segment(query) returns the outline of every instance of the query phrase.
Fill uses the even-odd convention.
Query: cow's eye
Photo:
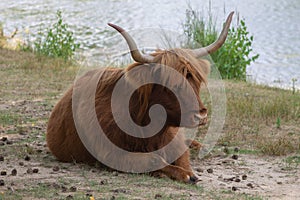
[[[189,71],[186,76],[187,79],[191,79],[192,77],[192,75]]]

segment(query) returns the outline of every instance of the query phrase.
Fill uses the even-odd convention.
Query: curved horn
[[[222,31],[218,39],[213,43],[208,46],[198,49],[194,49],[193,52],[195,53],[196,57],[202,57],[212,53],[216,51],[222,46],[225,41],[226,40],[229,29],[232,19],[234,12],[231,12],[227,18],[227,19],[224,26]]]
[[[154,57],[150,55],[144,54],[143,54],[139,51],[135,42],[131,36],[122,28],[118,26],[111,23],[109,23],[107,24],[115,29],[123,36],[127,43],[131,52],[131,55],[133,59],[137,62],[144,63],[151,63],[154,61]]]

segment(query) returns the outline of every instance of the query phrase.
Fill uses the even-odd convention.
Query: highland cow
[[[201,84],[206,83],[208,74],[210,70],[209,62],[201,58],[219,49],[225,41],[227,36],[233,13],[231,13],[228,17],[221,34],[216,42],[206,47],[194,50],[177,48],[166,50],[157,50],[153,53],[149,54],[144,54],[139,51],[134,41],[128,33],[121,28],[112,24],[108,24],[121,33],[126,40],[131,52],[132,57],[136,62],[125,68],[108,68],[90,71],[77,80],[76,86],[72,86],[55,106],[49,119],[46,138],[48,147],[52,153],[58,160],[66,162],[76,161],[77,162],[94,163],[98,160],[91,153],[79,137],[77,127],[74,121],[74,111],[72,107],[74,88],[84,86],[92,77],[101,76],[97,84],[94,100],[95,102],[94,108],[97,116],[97,121],[108,139],[116,146],[128,152],[134,152],[143,156],[147,156],[149,162],[154,162],[159,161],[165,163],[164,167],[153,172],[160,175],[165,175],[176,180],[188,183],[193,183],[198,181],[191,167],[189,159],[189,150],[186,145],[184,135],[176,136],[180,127],[194,128],[207,123],[207,110],[199,96]],[[130,87],[135,84],[136,80],[143,78],[139,70],[146,70],[151,74],[155,74],[155,77],[167,83],[175,88],[174,90],[159,84],[151,83],[142,86],[135,90],[130,98],[129,109],[130,116],[122,116],[126,122],[127,118],[133,119],[137,126],[144,127],[151,123],[151,118],[149,112],[152,106],[159,104],[165,109],[166,117],[163,127],[156,134],[149,137],[136,137],[127,133],[120,128],[114,118],[111,103],[114,88],[119,80],[129,72],[134,72],[124,79],[126,84]],[[161,65],[171,67],[172,69],[181,74],[192,89],[197,98],[197,107],[188,107],[183,111],[176,96],[173,91],[177,91],[182,96],[184,102],[188,102],[190,97],[182,93],[186,89],[181,87],[183,83],[169,74],[164,73],[162,69]],[[150,153],[162,148],[175,139],[173,146],[175,151],[184,150],[183,154],[177,159],[173,161],[169,159],[168,153],[162,152],[158,156]],[[105,152],[96,152],[104,156],[110,156],[115,153],[105,149]],[[79,105],[76,112],[86,112]],[[196,141],[192,141],[192,145],[199,146]],[[89,113],[81,114],[88,119]],[[89,136],[90,132],[85,131],[85,135]],[[141,161],[141,165],[145,165],[149,164]],[[126,161],[131,161],[129,156]],[[82,107],[85,106],[83,102]]]

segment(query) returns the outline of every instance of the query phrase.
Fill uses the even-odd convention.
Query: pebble
[[[212,168],[208,168],[210,169],[207,169],[208,174],[209,173],[213,173],[213,169]]]
[[[5,184],[4,180],[0,179],[0,186],[4,186]]]
[[[156,194],[154,198],[157,199],[162,198],[162,195],[160,194]]]
[[[123,194],[128,193],[125,189],[121,188],[116,189],[110,191],[113,191],[111,192],[118,193],[125,193]]]
[[[225,182],[234,181],[235,177],[232,177],[228,178],[224,178],[224,180]]]
[[[28,168],[26,172],[28,173],[26,174],[32,174],[33,173],[33,169],[32,168]]]
[[[30,161],[31,158],[27,155],[26,155],[24,159],[26,161]]]
[[[8,141],[7,139],[6,144],[9,145],[13,144],[13,142],[9,140]]]
[[[2,141],[4,142],[7,141],[7,137],[2,137],[1,140]]]
[[[242,176],[242,180],[246,180],[247,179],[247,175],[245,174],[243,175]]]
[[[233,181],[237,182],[241,182],[242,181],[238,178],[237,178]]]
[[[68,195],[66,198],[66,200],[73,199],[74,199],[72,195]]]
[[[61,186],[61,191],[63,192],[67,192],[67,188],[65,186]]]
[[[59,166],[55,166],[51,169],[56,172],[60,170]]]
[[[255,188],[254,187],[252,183],[248,183],[247,186],[251,188]]]
[[[36,152],[38,153],[42,153],[44,151],[41,149],[37,149]]]
[[[234,150],[234,152],[239,152],[239,148],[237,147],[235,147]]]
[[[17,174],[17,170],[15,169],[14,168],[11,172],[12,177],[13,176],[16,176]]]
[[[196,168],[196,171],[202,173],[205,171],[201,168]]]
[[[232,191],[237,191],[238,189],[238,188],[234,186],[230,189],[232,189]]]
[[[104,185],[107,184],[107,180],[101,180],[100,183],[100,185]]]
[[[232,159],[237,160],[238,159],[238,155],[234,154],[233,156],[232,154]]]
[[[0,174],[2,176],[6,176],[7,174],[7,172],[5,171],[1,171]]]
[[[71,191],[69,192],[76,192],[77,190],[78,189],[74,186],[71,186],[69,190]]]
[[[38,173],[39,171],[39,169],[37,168],[35,168],[31,171],[34,173]]]
[[[0,156],[0,161],[4,161],[4,157],[2,156]]]
[[[20,167],[21,166],[24,166],[24,162],[19,162]]]

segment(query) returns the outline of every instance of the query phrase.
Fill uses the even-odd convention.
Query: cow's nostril
[[[205,114],[207,117],[207,109],[206,108],[202,108],[200,111],[200,115],[204,116]]]

